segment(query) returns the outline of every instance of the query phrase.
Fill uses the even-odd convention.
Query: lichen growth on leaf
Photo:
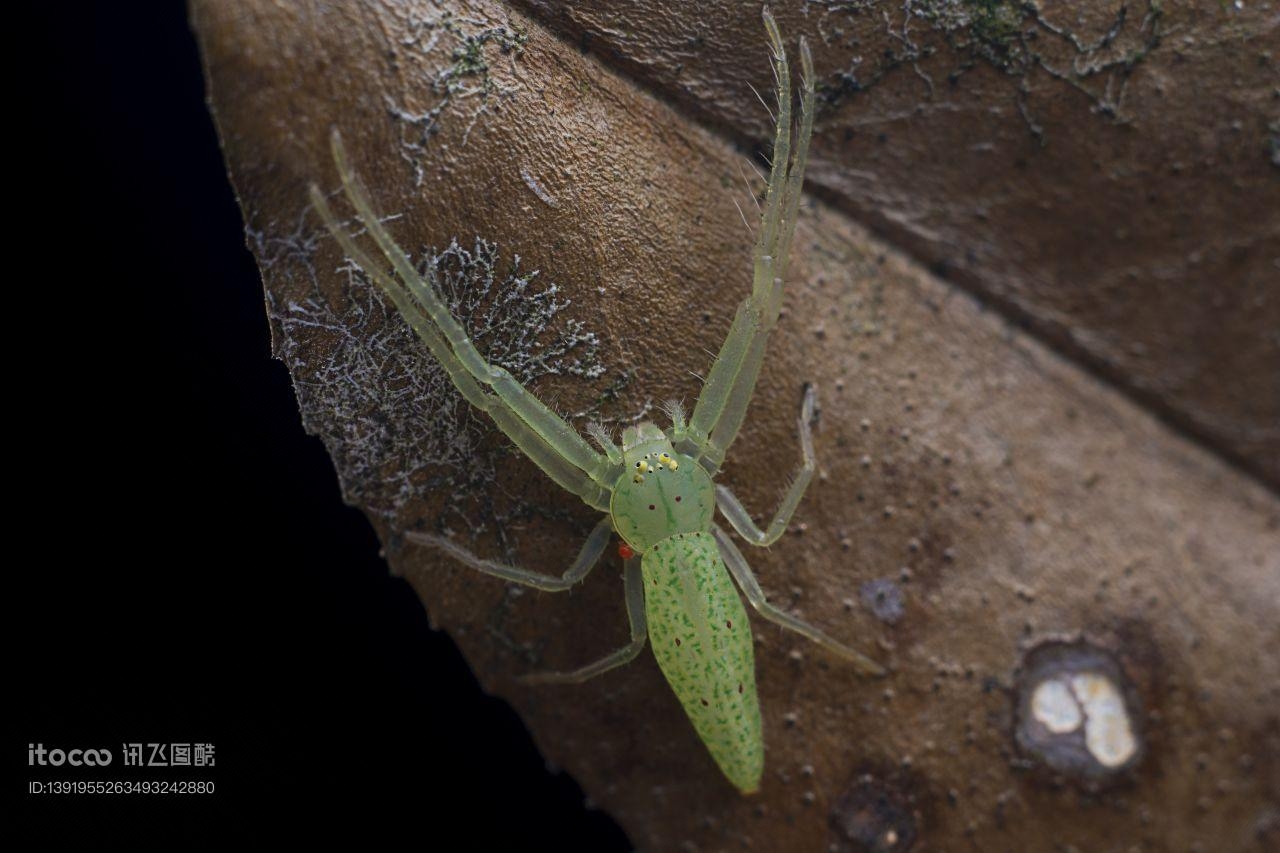
[[[345,264],[349,284],[340,299],[326,298],[314,283],[305,295],[284,300],[269,294],[268,310],[275,331],[275,352],[290,367],[307,431],[322,438],[336,465],[344,499],[397,526],[406,526],[405,509],[417,498],[427,498],[433,514],[426,525],[439,530],[462,529],[470,536],[492,529],[506,549],[511,520],[538,515],[556,515],[555,510],[498,493],[499,470],[516,452],[504,441],[494,439],[492,422],[465,404],[444,371],[372,283],[353,265]],[[570,376],[591,382],[606,375],[600,338],[581,320],[564,313],[570,304],[558,285],[522,268],[519,255],[504,265],[497,244],[478,238],[470,250],[453,241],[444,251],[426,250],[416,267],[433,283],[487,360],[510,371],[522,384],[535,386],[546,376]],[[598,416],[607,391],[580,412],[566,413],[574,421]],[[292,262],[299,262],[310,244],[291,247]],[[290,258],[278,251],[268,265]],[[624,373],[610,387],[628,381]],[[271,258],[264,246],[258,256]]]
[[[848,67],[830,76],[821,89],[830,105],[870,87],[900,68],[909,68],[925,82],[930,99],[936,94],[931,70],[946,62],[945,77],[952,84],[978,65],[985,65],[1018,80],[1017,108],[1032,134],[1042,138],[1043,132],[1026,104],[1032,78],[1040,72],[1079,91],[1089,99],[1096,113],[1118,120],[1129,75],[1162,40],[1163,9],[1158,0],[1149,0],[1137,25],[1133,26],[1128,4],[1122,4],[1110,20],[1089,22],[1104,28],[1092,39],[1047,18],[1038,3],[1025,0],[907,0],[891,14],[873,0],[806,0],[807,5],[820,7],[819,29],[827,43],[844,41],[853,49],[860,43],[846,19],[870,15],[881,17],[890,46],[864,70],[862,56],[855,54]]]
[[[515,86],[500,84],[491,73],[494,54],[510,58],[514,78],[515,62],[527,44],[528,36],[523,30],[504,25],[493,25],[458,16],[448,11],[435,17],[409,13],[407,32],[392,49],[429,55],[445,41],[450,47],[447,62],[429,61],[421,66],[426,69],[421,86],[408,89],[404,101],[398,101],[389,94],[384,96],[388,112],[401,126],[401,156],[414,167],[417,186],[423,183],[423,157],[433,137],[439,133],[441,116],[458,102],[471,103],[462,137],[464,144],[478,120],[491,109],[491,100],[514,97]],[[417,103],[423,92],[430,93],[435,102],[425,108]]]

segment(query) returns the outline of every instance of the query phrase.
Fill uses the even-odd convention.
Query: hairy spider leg
[[[362,223],[396,271],[401,281],[449,343],[451,350],[447,357],[458,363],[478,382],[491,388],[521,420],[555,451],[606,489],[610,488],[618,473],[606,455],[598,453],[565,421],[528,391],[505,369],[488,363],[480,354],[462,326],[453,316],[430,280],[419,275],[402,249],[392,240],[374,211],[368,195],[349,164],[340,134],[335,129],[331,136],[331,148],[346,195],[355,208]]]
[[[806,41],[801,37],[800,48],[803,75],[800,123],[793,159],[786,178],[784,214],[772,254],[774,258],[773,280],[762,315],[762,325],[754,335],[720,416],[713,429],[704,449],[701,465],[714,474],[724,459],[725,454],[736,438],[744,420],[760,371],[769,334],[776,324],[782,304],[784,279],[792,240],[794,234],[813,125],[815,78],[811,56]]]
[[[798,423],[802,454],[802,464],[786,491],[772,521],[765,532],[758,527],[740,501],[727,486],[716,485],[716,503],[722,514],[738,534],[751,544],[760,547],[766,547],[777,541],[784,533],[815,472],[816,462],[812,440],[812,424],[815,402],[815,388],[811,384],[806,388]]]
[[[346,255],[379,285],[447,373],[455,386],[469,404],[488,413],[505,435],[557,484],[579,497],[594,508],[607,511],[611,491],[572,463],[525,423],[505,401],[486,392],[453,354],[448,344],[435,325],[400,283],[367,255],[340,224],[317,186],[311,185],[310,193],[312,203]],[[418,279],[411,266],[408,270]]]
[[[683,452],[696,451],[688,439],[688,428],[685,409],[683,403],[677,399],[670,399],[662,404],[662,408],[667,414],[672,424],[665,432],[673,447]]]
[[[634,660],[645,647],[648,636],[641,559],[636,556],[625,561],[625,585],[627,610],[630,626],[631,640],[627,645],[595,661],[575,670],[564,672],[542,672],[529,674],[520,678],[521,682],[528,684],[570,684],[583,682]]]
[[[713,526],[713,532],[726,566],[750,603],[763,618],[802,635],[836,655],[853,663],[863,672],[873,675],[885,675],[885,670],[881,665],[859,652],[833,639],[815,627],[768,602],[765,595],[747,561],[726,533],[717,526]]]
[[[405,538],[417,544],[429,546],[439,549],[472,569],[512,582],[547,592],[565,591],[583,580],[599,561],[608,546],[613,530],[610,516],[603,516],[595,526],[568,569],[559,577],[531,571],[507,564],[479,557],[445,537],[413,531],[405,532]]]
[[[772,60],[777,82],[778,116],[773,155],[760,234],[755,246],[753,293],[739,306],[728,334],[700,392],[687,431],[702,466],[714,474],[739,429],[755,385],[768,335],[776,323],[781,304],[786,255],[794,228],[795,215],[812,126],[814,82],[812,62],[806,40],[799,40],[804,76],[801,125],[796,144],[796,158],[792,159],[790,69],[777,25],[767,9],[763,15],[772,50]]]

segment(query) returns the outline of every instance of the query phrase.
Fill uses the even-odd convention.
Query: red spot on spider
[[[632,547],[623,542],[619,544],[618,550],[619,556],[623,559],[629,559],[633,557],[635,553]]]

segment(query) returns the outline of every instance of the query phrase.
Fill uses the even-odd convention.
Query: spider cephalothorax
[[[715,488],[712,479],[694,458],[677,452],[668,437],[646,422],[640,429],[647,427],[656,432],[656,437],[642,439],[624,454],[623,473],[614,487],[610,508],[614,529],[634,550],[643,551],[675,533],[688,533],[709,530],[715,511]]]

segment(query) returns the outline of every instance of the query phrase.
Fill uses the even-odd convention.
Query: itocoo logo
[[[29,766],[61,766],[65,764],[76,766],[102,766],[109,765],[112,761],[112,755],[110,751],[105,749],[91,749],[87,750],[77,749],[66,751],[59,749],[46,750],[43,744],[29,744]]]

